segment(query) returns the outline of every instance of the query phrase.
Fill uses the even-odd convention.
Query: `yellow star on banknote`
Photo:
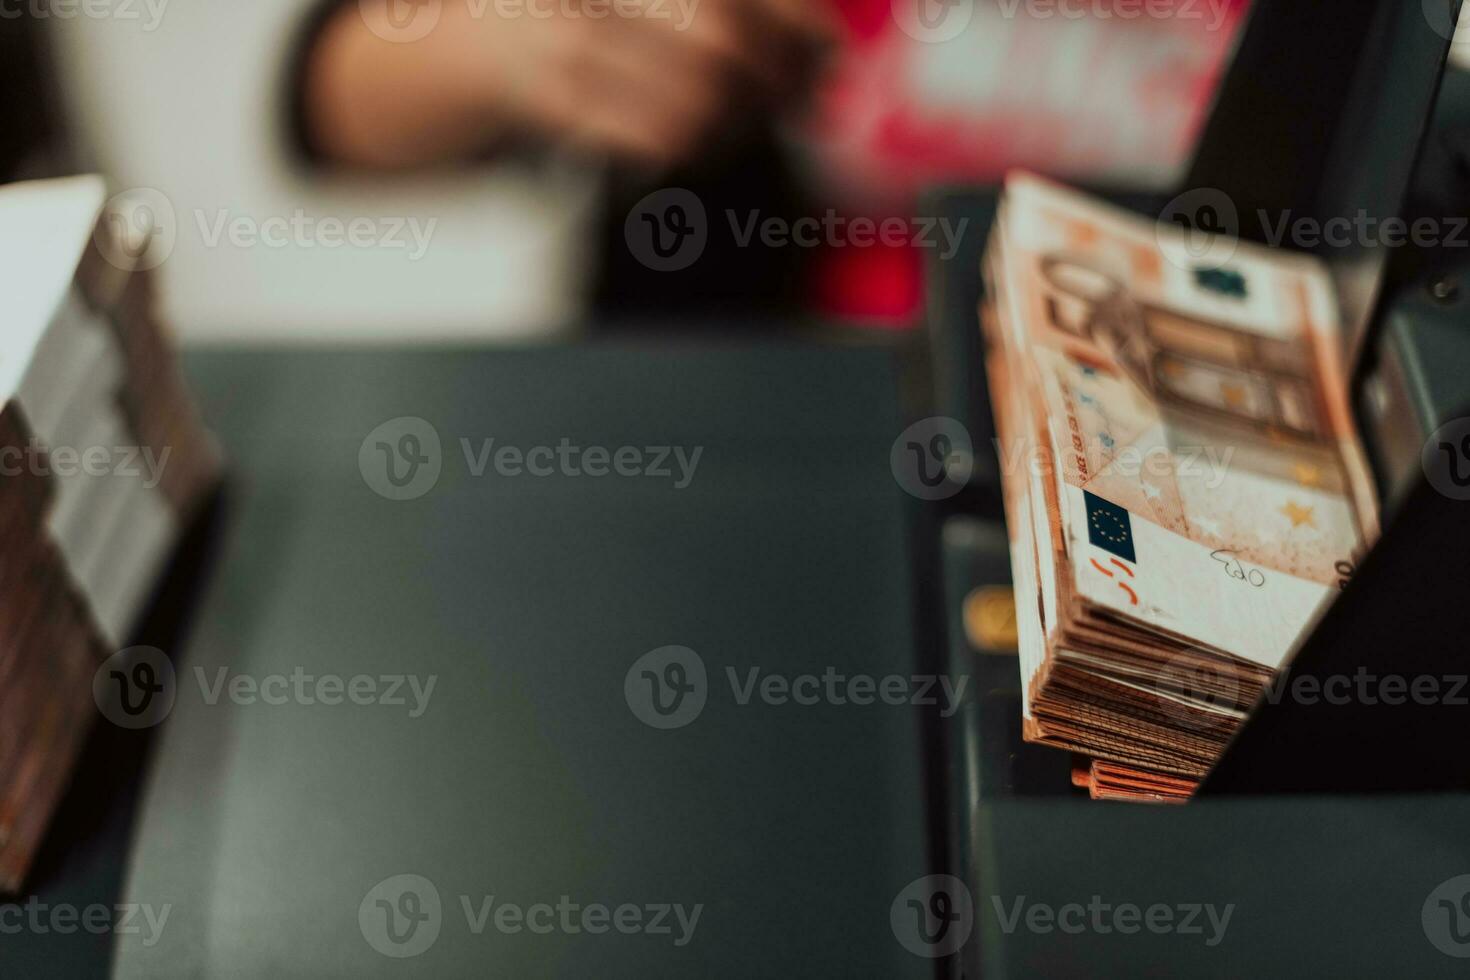
[[[1316,466],[1311,464],[1298,462],[1293,466],[1293,474],[1297,482],[1307,487],[1318,487],[1321,482],[1321,470]]]
[[[1292,521],[1293,529],[1306,525],[1316,528],[1313,507],[1299,505],[1293,501],[1289,501],[1280,511]]]

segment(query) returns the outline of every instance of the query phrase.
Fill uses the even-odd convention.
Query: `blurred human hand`
[[[376,168],[407,168],[449,161],[480,152],[502,138],[529,134],[661,166],[694,156],[724,127],[750,115],[788,106],[801,97],[817,60],[835,35],[827,4],[813,0],[363,0],[345,5],[326,25],[308,56],[302,97],[309,134],[318,150],[337,162]]]

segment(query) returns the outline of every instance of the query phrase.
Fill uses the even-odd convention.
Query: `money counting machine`
[[[1463,973],[1470,951],[1470,841],[1470,688],[1452,691],[1470,672],[1463,620],[1470,582],[1470,178],[1470,78],[1445,69],[1459,3],[1352,0],[1332,5],[1258,0],[1222,83],[1190,174],[1176,193],[1154,196],[1099,189],[1136,210],[1193,228],[1318,253],[1330,266],[1345,320],[1356,419],[1371,459],[1380,500],[1382,535],[1289,664],[1287,682],[1320,686],[1331,678],[1433,678],[1441,698],[1273,698],[1259,704],[1195,799],[1182,808],[1095,803],[1071,788],[1066,755],[1021,740],[1019,676],[1000,611],[1010,572],[976,311],[981,298],[979,267],[997,198],[986,189],[952,188],[934,194],[931,206],[973,223],[964,251],[930,266],[931,414],[960,419],[972,434],[973,456],[950,456],[954,496],[918,518],[931,525],[932,618],[945,626],[927,650],[941,669],[974,676],[981,697],[928,734],[944,761],[933,779],[941,864],[969,889],[975,925],[963,948],[940,961],[945,976],[1372,976],[1396,970],[1427,977]],[[1024,919],[1028,907],[1152,905],[1234,908],[1228,930],[1062,929],[1061,919]],[[1308,240],[1281,233],[1292,227],[1340,231]]]

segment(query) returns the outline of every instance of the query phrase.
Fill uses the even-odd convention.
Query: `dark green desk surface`
[[[180,668],[180,701],[161,732],[132,850],[128,901],[174,907],[158,943],[121,939],[120,976],[617,976],[927,976],[932,966],[901,948],[889,926],[889,905],[903,885],[928,871],[920,723],[912,707],[736,704],[723,672],[910,674],[914,651],[904,497],[889,471],[889,449],[900,428],[893,351],[804,345],[623,343],[516,352],[202,352],[188,357],[189,371],[234,464],[238,490],[219,569]],[[682,491],[657,478],[471,477],[458,439],[502,445],[703,446],[694,482]],[[389,707],[206,704],[192,671],[245,673],[437,674],[438,686],[423,718]],[[703,904],[692,943],[644,935],[472,934],[460,904],[492,894],[502,903]],[[671,643],[697,650],[710,671],[709,704],[688,728],[659,732],[636,719],[623,698],[624,676],[640,654]],[[409,872],[433,881],[444,903],[439,940],[417,959],[390,959],[371,949],[358,925],[358,906],[375,882]],[[359,469],[359,446],[376,425],[401,415],[429,419],[444,443],[439,484],[418,500],[388,501],[369,488]]]
[[[954,719],[948,763],[933,751],[915,709],[735,704],[722,669],[883,674],[915,670],[914,577],[939,574],[914,556],[911,514],[887,467],[899,421],[896,355],[882,348],[660,343],[503,352],[215,352],[191,354],[187,365],[235,464],[236,491],[215,573],[183,650],[178,707],[157,732],[149,777],[136,776],[136,740],[100,729],[33,887],[50,904],[134,902],[171,909],[161,936],[0,935],[3,976],[102,976],[112,958],[121,977],[365,977],[934,976],[893,937],[888,908],[901,887],[932,869],[925,801],[949,764],[954,867],[974,892],[978,921],[963,963],[987,976],[1455,976],[1463,967],[1425,937],[1426,902],[1440,883],[1470,872],[1464,797],[1216,800],[1178,810],[1099,805],[1066,796],[1036,768],[1018,769],[1014,662],[951,650],[948,671],[974,674],[980,695]],[[680,492],[657,480],[469,477],[459,438],[477,443],[704,446],[694,483]],[[414,720],[389,707],[206,704],[192,674],[224,667],[256,677],[288,672],[439,675],[428,713]],[[682,948],[654,935],[473,934],[459,905],[489,895],[510,903],[703,904],[694,940]],[[1211,948],[1199,936],[1004,931],[992,906],[1086,904],[1096,895],[1106,902],[1234,904],[1227,936]],[[636,656],[669,643],[695,648],[711,671],[711,701],[690,727],[659,732],[638,722],[623,700],[623,678]],[[420,499],[393,503],[370,490],[357,465],[362,439],[382,421],[405,414],[433,421],[445,445],[440,484]],[[358,907],[374,883],[405,872],[434,881],[444,905],[438,941],[417,959],[389,959],[372,950],[358,924]],[[976,546],[971,582],[1004,581],[1003,541],[994,527],[951,542]]]

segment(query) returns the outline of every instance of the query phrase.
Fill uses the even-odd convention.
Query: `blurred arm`
[[[440,5],[439,19],[424,37],[412,40],[414,29],[388,23],[385,3],[378,18],[369,7],[353,2],[340,4],[323,25],[306,56],[299,95],[304,135],[314,153],[333,162],[374,169],[402,169],[471,156],[486,149],[509,126],[487,88],[490,80],[465,43],[463,19],[470,7],[458,1]],[[435,8],[426,4],[420,17]]]
[[[587,0],[532,0],[502,5],[493,0],[430,0],[415,7],[402,0],[344,4],[328,19],[307,52],[300,96],[306,138],[323,158],[342,164],[379,169],[410,168],[475,156],[503,137],[531,133],[560,142],[658,164],[686,159],[735,114],[790,102],[832,34],[824,4],[803,0],[605,0],[594,8]]]

